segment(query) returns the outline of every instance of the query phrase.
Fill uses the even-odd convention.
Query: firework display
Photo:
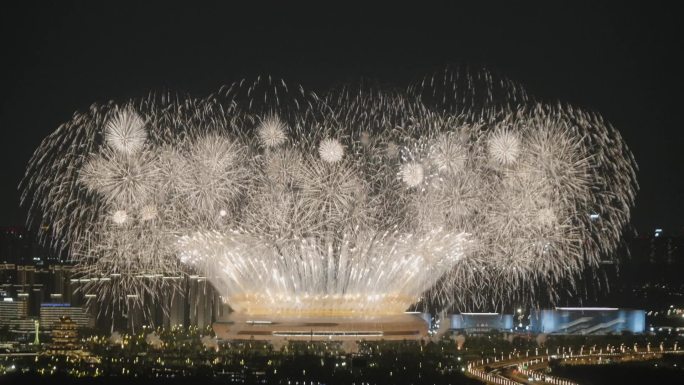
[[[32,225],[46,229],[44,241],[69,253],[85,283],[82,289],[114,311],[167,295],[187,273],[205,275],[233,310],[246,314],[325,315],[398,314],[426,298],[439,306],[482,307],[532,295],[538,287],[552,288],[573,280],[616,248],[630,215],[636,191],[635,162],[618,132],[597,115],[570,107],[535,102],[515,83],[497,80],[486,72],[443,71],[401,91],[343,88],[321,96],[267,77],[235,83],[206,98],[154,95],[121,103],[98,104],[76,115],[43,141],[30,162],[22,187],[24,204],[29,207]]]

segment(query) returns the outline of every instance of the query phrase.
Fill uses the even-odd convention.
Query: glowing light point
[[[463,169],[467,158],[467,149],[462,146],[458,141],[455,135],[444,134],[437,139],[430,156],[431,160],[437,167],[439,171],[449,174],[455,174]]]
[[[131,155],[141,151],[147,138],[147,133],[144,127],[145,123],[141,117],[135,111],[128,109],[124,109],[117,112],[107,123],[105,127],[105,142],[115,150],[125,155]]]
[[[113,222],[119,225],[123,225],[128,219],[128,215],[126,211],[124,210],[117,210],[112,214],[111,218]]]
[[[490,156],[497,162],[502,165],[507,166],[515,163],[520,153],[520,141],[516,135],[509,131],[502,130],[493,134],[488,141],[488,148]]]
[[[400,172],[401,179],[406,185],[410,187],[414,187],[418,186],[423,182],[424,178],[424,169],[421,163],[415,162],[409,162],[402,165]]]
[[[286,126],[276,115],[270,115],[261,122],[257,129],[260,142],[264,147],[273,148],[280,146],[287,140],[286,130]]]
[[[340,142],[335,139],[328,138],[321,141],[319,148],[319,155],[322,160],[329,163],[335,163],[341,161],[344,155],[344,149]]]

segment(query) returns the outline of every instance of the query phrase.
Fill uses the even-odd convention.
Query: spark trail
[[[320,96],[267,77],[235,83],[206,98],[154,95],[117,104],[96,105],[76,115],[44,140],[31,159],[22,186],[22,201],[31,211],[30,224],[43,229],[44,241],[67,251],[78,268],[85,287],[107,310],[118,311],[167,295],[190,270],[206,276],[233,309],[249,314],[395,314],[428,297],[444,306],[481,307],[531,295],[540,286],[551,288],[574,279],[616,248],[628,221],[637,189],[634,159],[617,131],[595,114],[570,107],[535,102],[515,83],[497,80],[486,72],[444,71],[400,91],[342,88]]]

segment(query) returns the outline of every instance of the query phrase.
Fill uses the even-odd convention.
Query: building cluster
[[[36,322],[49,328],[62,315],[71,316],[84,327],[90,324],[79,304],[74,303],[72,308],[72,292],[68,289],[68,279],[71,268],[60,255],[40,245],[36,238],[36,234],[19,227],[0,227],[0,327],[5,327],[16,332],[29,332],[34,330]],[[57,304],[60,308],[54,309]]]
[[[514,325],[514,314],[486,313],[461,313],[448,316],[450,329],[468,334],[481,334],[493,331],[508,332],[523,331],[538,334],[600,335],[630,333],[643,333],[646,329],[646,312],[641,310],[614,308],[584,307],[558,307],[554,309],[533,310],[526,318],[526,324],[521,330],[518,325]]]
[[[88,280],[74,276],[74,268],[62,257],[39,246],[31,234],[22,228],[1,228],[0,233],[0,327],[32,339],[37,326],[42,334],[48,335],[64,316],[80,328],[97,328],[101,330],[134,330],[147,323],[164,327],[180,325],[204,328],[224,318],[229,311],[209,282],[202,276],[193,275],[182,278],[181,291],[160,298],[167,303],[150,300],[144,316],[143,309],[133,308],[126,313],[113,316],[97,301],[86,307],[88,301],[95,298],[84,289]],[[643,287],[657,287],[668,286],[669,290],[678,291],[677,278],[669,276],[681,274],[681,270],[673,267],[684,266],[682,237],[671,237],[657,231],[653,236],[633,238],[629,244],[629,256],[620,261],[621,274],[614,279],[613,287],[623,288],[623,302],[612,301],[620,306],[645,307],[647,312],[617,308],[560,308],[545,310],[511,314],[487,313],[462,313],[448,316],[449,329],[470,334],[485,333],[493,330],[519,332],[573,334],[600,334],[653,331],[653,320],[666,313],[668,319],[684,319],[684,313],[673,316],[669,313],[682,306],[669,304],[660,311],[645,306],[639,294]],[[655,331],[660,327],[678,327],[657,319]],[[634,302],[628,304],[630,293]],[[674,268],[663,269],[665,265]]]
[[[225,308],[216,292],[204,277],[193,275],[182,278],[179,291],[163,297],[165,304],[150,299],[145,309],[133,308],[124,314],[110,311],[85,289],[88,280],[75,275],[73,266],[63,257],[37,245],[34,235],[22,228],[0,228],[0,326],[32,339],[37,323],[41,334],[49,335],[62,317],[67,317],[80,328],[96,328],[100,330],[134,330],[147,323],[152,323],[156,326],[170,327],[175,325],[196,326],[202,328],[210,325],[222,315]]]

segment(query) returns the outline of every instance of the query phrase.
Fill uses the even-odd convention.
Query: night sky
[[[141,96],[152,90],[171,90],[203,96],[234,80],[266,73],[320,92],[341,83],[369,79],[401,87],[423,75],[450,65],[484,67],[524,84],[530,93],[549,102],[561,101],[599,112],[621,132],[638,161],[640,190],[633,216],[634,227],[642,234],[661,226],[668,234],[684,233],[684,142],[682,110],[684,105],[682,15],[667,3],[642,8],[618,3],[600,6],[569,1],[566,5],[497,5],[491,2],[478,8],[444,7],[403,8],[312,7],[293,8],[263,4],[249,9],[232,8],[232,4],[188,8],[162,3],[146,5],[119,1],[95,5],[56,1],[41,5],[24,5],[16,9],[5,3],[1,12],[0,155],[0,226],[23,225],[25,217],[19,206],[17,187],[30,155],[42,139],[78,110],[84,110],[92,103]]]

